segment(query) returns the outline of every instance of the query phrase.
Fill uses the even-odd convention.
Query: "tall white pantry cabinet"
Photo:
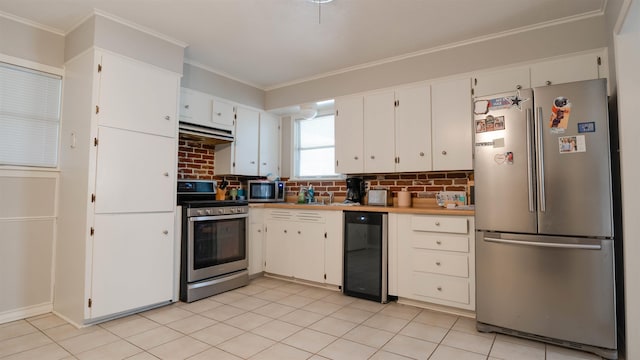
[[[67,62],[65,70],[60,159],[60,196],[56,256],[54,312],[77,325],[97,322],[136,310],[168,302],[173,299],[175,187],[177,146],[177,105],[180,75],[163,69],[103,50],[92,49]]]

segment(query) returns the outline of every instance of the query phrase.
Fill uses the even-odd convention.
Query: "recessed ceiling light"
[[[310,2],[317,4],[324,4],[334,1],[332,0],[307,0]]]

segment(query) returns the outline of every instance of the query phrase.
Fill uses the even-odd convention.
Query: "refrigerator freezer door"
[[[539,196],[538,233],[552,235],[605,237],[612,237],[612,203],[608,115],[606,87],[606,79],[598,79],[538,88],[534,88],[536,121],[536,132],[538,148],[538,184]]]
[[[533,147],[533,119],[532,106],[533,102],[531,90],[522,90],[519,98],[528,99],[520,103],[520,107],[504,105],[517,93],[500,94],[476,99],[475,136],[474,171],[476,189],[475,200],[476,228],[483,230],[530,233],[536,233],[537,229],[534,162]],[[480,114],[488,101],[494,108],[507,107],[502,109],[492,110],[490,105],[488,113]]]
[[[616,349],[616,318],[615,314],[613,240],[605,240],[490,233],[478,232],[476,238],[477,322],[547,337],[612,349]]]

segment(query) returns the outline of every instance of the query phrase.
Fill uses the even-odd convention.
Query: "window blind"
[[[56,167],[58,159],[58,145],[60,121],[61,87],[61,77],[46,73],[0,62],[0,165],[13,165],[47,167]]]

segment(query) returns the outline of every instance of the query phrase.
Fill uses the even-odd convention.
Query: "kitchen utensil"
[[[229,184],[229,182],[225,179],[224,178],[220,185],[220,190],[222,190],[226,189],[226,188]]]

